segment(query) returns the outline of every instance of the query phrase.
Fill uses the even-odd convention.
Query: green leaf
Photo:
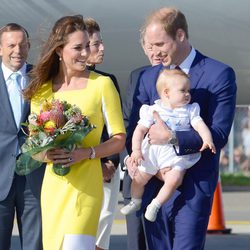
[[[42,166],[43,163],[41,162],[35,161],[37,160],[32,159],[32,157],[27,154],[21,154],[16,163],[16,167],[15,172],[19,175],[25,175],[29,174],[41,166]]]

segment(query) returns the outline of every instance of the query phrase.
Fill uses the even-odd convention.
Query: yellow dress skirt
[[[52,169],[52,164],[47,164],[42,187],[41,200],[42,212],[43,242],[44,250],[57,250],[61,249],[65,235],[79,235],[88,237],[94,250],[95,239],[102,203],[103,189],[102,172],[99,158],[91,160],[87,159],[76,164],[72,165],[69,173],[63,177],[55,174]],[[46,98],[49,102],[52,98],[66,101],[72,104],[76,104],[96,127],[84,139],[82,143],[82,147],[87,147],[99,145],[104,124],[104,120],[110,136],[120,133],[125,133],[119,97],[117,92],[110,78],[91,72],[88,81],[86,88],[82,89],[57,92],[52,92],[52,82],[49,81],[43,84],[31,101],[31,111],[38,113],[40,109],[42,101]],[[84,246],[80,249],[87,249]]]

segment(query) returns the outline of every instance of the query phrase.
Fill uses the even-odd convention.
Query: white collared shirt
[[[196,55],[196,52],[194,48],[192,46],[192,48],[189,54],[186,58],[179,66],[183,72],[184,71],[187,74],[189,74],[190,69]],[[170,69],[174,69],[177,65],[170,65]]]
[[[20,83],[21,89],[24,89],[28,84],[28,77],[26,71],[27,64],[25,63],[16,73],[20,74]],[[14,72],[5,66],[2,61],[1,67],[3,72],[3,74],[7,88],[9,94],[10,89],[10,85],[12,80],[10,78],[11,74],[14,73]],[[24,99],[22,97],[22,104],[24,103]]]

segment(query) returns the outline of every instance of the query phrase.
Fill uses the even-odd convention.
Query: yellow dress
[[[43,240],[44,250],[57,250],[61,249],[63,239],[65,234],[85,235],[95,237],[97,229],[102,202],[103,191],[103,187],[101,167],[99,158],[91,160],[87,159],[71,166],[70,173],[62,177],[55,174],[52,169],[52,164],[47,164],[42,189],[41,198],[42,214]],[[96,127],[84,139],[82,145],[85,147],[95,146],[99,144],[104,124],[105,123],[111,136],[120,133],[125,133],[119,97],[117,92],[110,78],[91,72],[88,81],[86,88],[79,90],[71,90],[59,92],[53,92],[51,80],[45,83],[31,100],[31,110],[38,113],[39,112],[42,100],[46,99],[50,101],[52,98],[57,99],[64,100],[72,104],[76,104]]]

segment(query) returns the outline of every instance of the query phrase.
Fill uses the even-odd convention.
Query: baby
[[[145,214],[145,218],[150,221],[155,221],[160,208],[171,196],[182,182],[186,169],[191,168],[201,157],[201,152],[187,155],[178,156],[173,145],[169,143],[165,145],[150,145],[148,136],[145,136],[153,122],[154,124],[153,112],[157,111],[160,117],[172,131],[185,131],[190,130],[191,126],[197,131],[203,140],[203,144],[200,151],[204,151],[208,147],[214,154],[216,151],[210,131],[200,116],[200,108],[197,103],[189,104],[191,99],[190,92],[190,82],[188,77],[182,70],[174,70],[164,69],[160,74],[157,81],[156,86],[160,99],[156,100],[153,106],[143,105],[140,110],[140,119],[133,135],[132,142],[132,148],[131,161],[138,166],[138,170],[132,181],[131,190],[131,202],[120,210],[122,214],[127,215],[140,209],[144,187],[151,178],[159,172],[160,176],[163,178],[164,184],[157,195],[147,207]],[[178,150],[178,145],[176,145],[176,150]]]

